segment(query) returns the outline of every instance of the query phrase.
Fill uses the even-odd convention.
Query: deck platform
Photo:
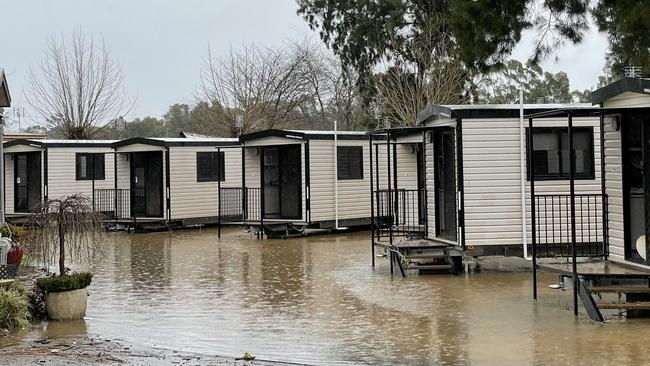
[[[440,248],[446,248],[450,246],[450,244],[426,239],[405,239],[407,240],[395,241],[393,244],[394,247],[408,249],[417,249]],[[375,245],[379,247],[392,247],[388,242],[383,242],[375,242]]]
[[[650,270],[646,271],[622,265],[608,261],[593,261],[589,262],[583,262],[577,263],[577,271],[578,275],[593,277],[601,277],[636,278],[646,276],[650,277]],[[538,269],[567,276],[572,276],[572,265],[570,262],[560,263],[545,262],[539,263],[538,261]]]

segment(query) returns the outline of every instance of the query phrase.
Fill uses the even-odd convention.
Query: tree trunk
[[[64,276],[65,274],[65,234],[62,219],[63,218],[59,217],[58,229],[59,233],[59,268],[60,276]]]

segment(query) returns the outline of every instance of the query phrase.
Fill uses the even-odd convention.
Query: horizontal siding
[[[463,147],[466,245],[522,245],[520,143],[519,119],[463,119]],[[600,143],[599,120],[595,118],[574,118],[574,126],[590,126],[594,128],[594,154],[595,180],[576,180],[576,193],[601,193],[600,174]],[[568,179],[558,181],[539,181],[535,183],[536,194],[568,194],[569,188]],[[558,119],[535,120],[535,127],[550,127],[557,126],[566,127],[566,120]],[[529,241],[531,232],[530,221],[531,214],[530,201],[530,181],[525,182],[526,193],[527,231]],[[499,144],[504,148],[496,148]]]
[[[621,132],[613,130],[608,119],[604,124],[604,134],[605,172],[604,176],[605,180],[605,192],[608,196],[608,215],[609,237],[609,249],[611,254],[610,258],[614,261],[624,261],[624,249],[625,245],[623,203],[622,176]]]
[[[604,103],[604,107],[610,108],[615,107],[646,107],[650,106],[650,95],[631,92],[625,92],[617,96],[608,100]]]
[[[218,182],[197,182],[196,152],[215,152],[215,147],[170,147],[170,182],[171,216],[172,220],[218,216]],[[221,182],[221,187],[241,187],[241,150],[237,148],[223,148],[225,164],[225,180]]]
[[[113,161],[114,157],[111,148],[48,148],[48,198],[53,199],[73,194],[81,194],[92,199],[92,194],[93,180],[76,180],[76,153],[104,153],[105,171],[105,179],[101,180],[95,180],[95,189],[99,189],[114,188],[114,166]]]
[[[132,144],[123,146],[116,149],[116,151],[121,152],[134,152],[155,151],[161,151],[165,150],[165,147],[154,145],[152,145],[136,143],[137,144]]]
[[[312,222],[335,220],[335,190],[336,168],[334,162],[334,140],[311,140],[309,144],[310,160],[310,188],[311,218]],[[338,180],[338,197],[339,219],[370,218],[370,164],[368,143],[362,140],[338,140],[338,146],[359,146],[363,148],[363,179],[345,180]]]

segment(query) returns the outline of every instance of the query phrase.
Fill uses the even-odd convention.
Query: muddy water
[[[556,279],[552,276],[541,276],[541,300],[534,304],[530,298],[530,273],[486,272],[457,276],[445,275],[390,278],[387,261],[380,259],[374,271],[370,266],[368,234],[329,235],[280,241],[256,240],[237,230],[230,230],[218,241],[214,230],[188,230],[179,232],[130,235],[118,233],[111,236],[104,257],[92,265],[95,274],[86,321],[69,324],[52,323],[27,337],[87,334],[126,340],[141,345],[232,356],[249,352],[261,358],[315,364],[487,364],[514,365],[536,364],[635,365],[644,363],[650,331],[650,322],[641,320],[627,321],[610,314],[608,325],[596,325],[582,318],[576,321],[566,307],[570,300],[567,294],[545,287]]]

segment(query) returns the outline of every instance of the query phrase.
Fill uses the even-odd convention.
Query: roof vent
[[[642,78],[643,76],[643,68],[638,66],[628,65],[623,68],[623,73],[625,77],[630,78]]]

